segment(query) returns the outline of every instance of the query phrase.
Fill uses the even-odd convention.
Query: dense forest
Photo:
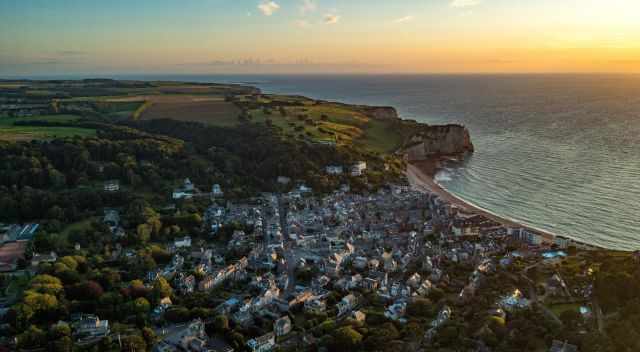
[[[220,183],[230,197],[254,196],[256,192],[275,190],[277,176],[285,176],[305,183],[319,192],[333,190],[342,183],[351,183],[353,188],[363,187],[362,181],[345,176],[329,177],[324,174],[324,166],[332,164],[346,165],[367,156],[354,154],[349,151],[319,144],[292,142],[279,138],[266,126],[248,123],[238,127],[216,127],[194,122],[184,122],[165,119],[136,122],[130,122],[126,125],[94,124],[98,131],[96,137],[10,143],[0,143],[0,221],[25,221],[52,217],[56,209],[63,209],[63,221],[74,221],[97,209],[126,203],[132,192],[109,193],[101,191],[105,180],[119,180],[123,187],[138,194],[150,193],[155,198],[168,200],[172,189],[187,177],[207,192],[213,183]],[[366,160],[372,165],[382,168],[380,160]]]

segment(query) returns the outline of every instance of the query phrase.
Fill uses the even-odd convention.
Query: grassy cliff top
[[[13,81],[0,81],[0,106],[8,104],[23,106],[36,104],[43,105],[46,111],[29,118],[50,119],[52,114],[70,115],[116,121],[129,119],[144,120],[167,118],[184,121],[195,121],[214,126],[233,127],[249,122],[269,126],[284,138],[313,143],[320,143],[352,148],[360,152],[378,154],[391,154],[404,145],[410,136],[423,126],[415,122],[399,120],[393,108],[360,106],[316,100],[300,96],[270,95],[262,94],[258,88],[238,85],[156,81],[124,81],[105,79],[89,79],[85,80]],[[5,139],[28,139],[49,138],[56,135],[50,126],[13,126],[13,122],[24,118],[5,119],[12,116],[11,109],[0,109],[0,118],[4,117],[6,122],[0,125],[0,134]],[[66,127],[65,131],[60,130],[60,136],[85,135],[88,131]]]

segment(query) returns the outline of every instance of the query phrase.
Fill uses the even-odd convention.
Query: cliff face
[[[412,137],[408,147],[405,150],[408,162],[425,160],[435,156],[450,155],[456,155],[474,151],[469,132],[464,126],[451,124],[450,125],[428,126]]]

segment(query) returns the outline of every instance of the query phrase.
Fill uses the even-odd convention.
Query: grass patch
[[[0,140],[5,141],[26,141],[36,139],[44,139],[63,138],[77,136],[85,137],[95,135],[95,130],[91,129],[76,127],[31,126],[16,126],[13,122],[24,121],[26,122],[31,121],[66,122],[74,122],[80,118],[75,115],[41,115],[36,116],[13,118],[4,118],[0,119]]]
[[[568,311],[574,311],[579,312],[579,308],[583,305],[582,304],[576,303],[568,303],[566,304],[556,304],[548,306],[548,307],[552,312],[558,316],[560,316],[563,312]]]

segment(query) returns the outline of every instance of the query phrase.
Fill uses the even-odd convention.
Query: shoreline
[[[581,242],[574,239],[532,227],[493,213],[470,203],[450,192],[435,182],[434,178],[440,167],[441,157],[432,157],[431,159],[419,161],[408,162],[405,174],[411,187],[419,191],[435,194],[446,202],[469,214],[476,214],[481,215],[498,223],[506,227],[525,229],[542,237],[542,243],[554,244],[556,238],[568,239],[571,244],[589,249],[606,250],[611,250],[591,244]]]

